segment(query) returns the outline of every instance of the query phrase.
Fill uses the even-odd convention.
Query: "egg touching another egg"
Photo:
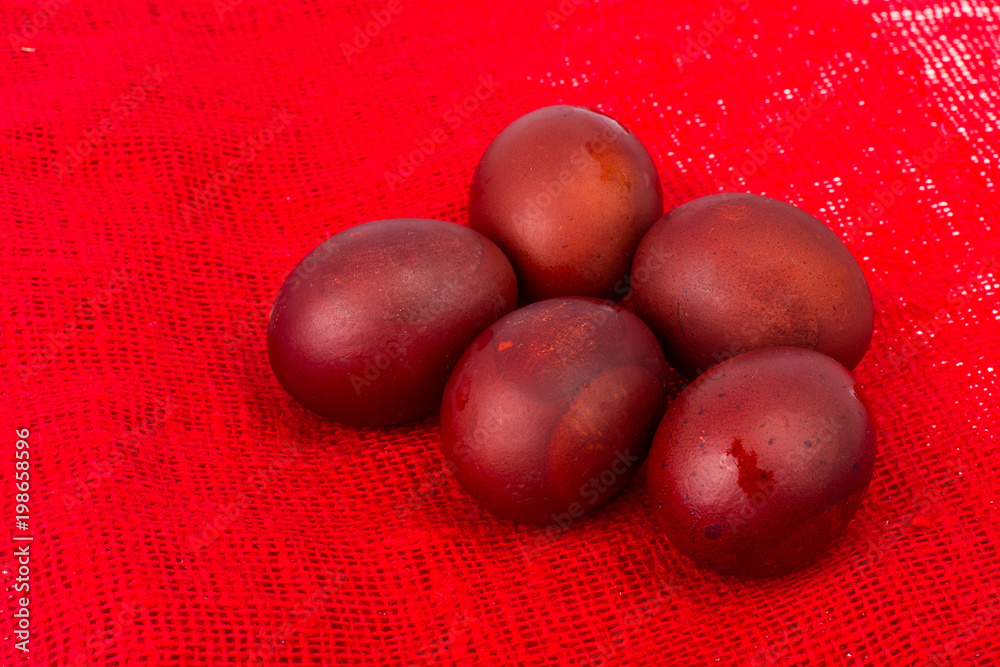
[[[272,308],[267,335],[267,350],[274,375],[285,390],[303,406],[328,419],[354,426],[378,427],[409,421],[437,410],[448,375],[467,346],[482,330],[516,306],[517,290],[516,279],[509,261],[493,243],[475,231],[454,223],[421,219],[391,219],[360,224],[336,234],[316,248],[294,268],[281,287]]]
[[[509,256],[517,275],[523,303],[560,296],[586,296],[617,299],[629,292],[625,278],[640,238],[663,213],[661,183],[654,164],[645,147],[635,135],[615,119],[584,107],[562,105],[540,108],[517,119],[500,132],[484,152],[475,171],[469,193],[469,226],[493,240]]]
[[[754,349],[776,346],[794,346],[823,352],[852,371],[867,351],[874,330],[874,303],[864,273],[844,243],[825,224],[799,207],[767,197],[741,193],[722,193],[697,198],[670,211],[649,230],[636,251],[631,276],[635,312],[652,328],[663,346],[669,364],[691,379],[719,362]]]
[[[458,483],[476,502],[496,516],[525,522],[565,526],[605,503],[633,478],[645,459],[654,430],[664,410],[668,368],[653,333],[635,315],[609,302],[590,298],[574,297],[543,300],[510,313],[478,336],[455,367],[442,399],[440,429],[443,452]]]
[[[721,573],[750,578],[782,575],[806,566],[824,552],[850,521],[870,484],[876,456],[876,434],[869,406],[857,381],[840,363],[818,352],[798,348],[780,347],[756,350],[719,363],[690,384],[668,408],[655,434],[648,462],[647,487],[656,516],[670,541],[680,552],[701,565]]]

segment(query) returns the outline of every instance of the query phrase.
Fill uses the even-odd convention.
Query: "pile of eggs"
[[[379,427],[416,419],[440,409],[441,445],[457,481],[474,500],[498,517],[540,524],[571,522],[607,502],[646,464],[648,493],[664,533],[681,553],[718,572],[747,577],[775,576],[803,567],[816,559],[847,525],[870,484],[877,440],[867,402],[852,373],[870,344],[875,313],[862,270],[838,237],[817,218],[790,204],[753,194],[721,193],[692,200],[663,215],[661,182],[647,150],[631,131],[606,115],[575,106],[552,106],[533,111],[510,124],[491,142],[474,173],[469,196],[469,226],[424,219],[387,219],[354,226],[327,239],[293,269],[278,293],[270,318],[266,347],[275,376],[291,397],[321,416],[356,427]],[[667,389],[671,367],[692,381],[668,406]]]

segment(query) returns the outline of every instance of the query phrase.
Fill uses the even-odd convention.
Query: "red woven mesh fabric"
[[[653,3],[602,2],[478,3],[201,0],[101,3],[89,0],[10,0],[0,8],[0,278],[3,387],[2,664],[77,665],[357,664],[1000,665],[998,363],[1000,265],[997,128],[1000,10],[988,0]],[[619,118],[645,142],[661,173],[667,209],[707,192],[743,190],[787,200],[821,217],[850,247],[869,278],[877,310],[875,339],[859,369],[880,426],[878,464],[870,492],[848,530],[816,566],[778,580],[744,583],[697,569],[674,551],[655,526],[641,478],[608,505],[559,533],[494,519],[465,496],[443,466],[435,417],[387,430],[355,430],[313,417],[284,394],[269,370],[264,343],[269,307],[284,277],[307,252],[331,234],[362,221],[424,216],[466,223],[466,191],[478,158],[497,131],[531,109],[555,103],[590,105]],[[29,429],[31,488],[28,530],[15,524],[15,429]],[[16,649],[19,606],[17,537],[30,535],[30,652]]]

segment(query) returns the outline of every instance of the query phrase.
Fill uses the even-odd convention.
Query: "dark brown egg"
[[[287,277],[272,307],[267,338],[268,355],[276,378],[291,396],[318,415],[353,426],[384,426],[427,415],[439,406],[443,388],[456,361],[477,334],[516,306],[517,283],[510,263],[493,243],[475,231],[453,223],[418,219],[394,219],[361,224],[336,234],[312,251]]]
[[[872,475],[876,452],[876,434],[863,393],[851,374],[833,359],[814,351],[787,347],[756,350],[720,363],[691,383],[669,407],[656,433],[649,459],[647,483],[654,510],[672,543],[681,553],[718,572],[745,577],[780,575],[809,564],[842,532],[862,500]]]
[[[641,237],[662,214],[661,184],[654,165],[644,146],[629,130],[608,116],[577,106],[551,106],[528,113],[505,128],[487,148],[476,169],[470,190],[469,225],[495,241],[513,263],[524,302],[570,295],[617,298],[629,291],[624,280]]]
[[[441,409],[441,440],[446,458],[452,463],[458,482],[480,505],[500,517],[541,524],[552,523],[564,527],[610,499],[635,475],[647,454],[650,440],[665,407],[665,389],[668,370],[655,336],[636,316],[610,303],[592,298],[560,298],[538,302],[509,314],[483,332],[461,358],[446,386]]]
[[[787,345],[821,351],[853,370],[870,346],[874,320],[873,302],[865,276],[848,249],[826,225],[800,208],[767,197],[738,193],[723,193],[697,198],[669,212],[650,229],[636,252],[632,272],[634,310],[653,329],[662,344],[669,363],[691,379],[718,362],[758,348]]]

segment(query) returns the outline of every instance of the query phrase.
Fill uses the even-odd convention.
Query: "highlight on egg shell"
[[[422,219],[393,219],[363,223],[334,235],[311,252],[287,277],[276,298],[270,316],[267,337],[268,356],[276,379],[295,400],[321,416],[353,426],[384,426],[418,418],[436,410],[452,367],[472,340],[487,326],[516,307],[517,285],[512,266],[497,246],[480,234],[456,223]]]

